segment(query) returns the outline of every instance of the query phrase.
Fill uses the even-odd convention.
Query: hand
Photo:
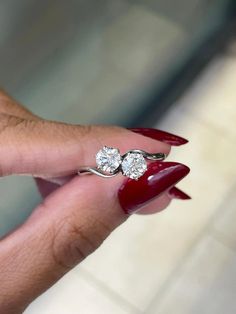
[[[15,174],[32,175],[36,180],[40,191],[43,197],[43,201],[33,212],[23,225],[0,241],[0,314],[14,314],[22,313],[28,304],[57,281],[67,272],[94,251],[113,230],[127,219],[131,213],[137,212],[142,214],[153,213],[164,209],[170,202],[173,197],[185,199],[189,197],[173,186],[189,172],[189,168],[181,164],[169,162],[151,162],[146,173],[137,181],[125,178],[119,175],[111,179],[106,179],[93,175],[77,176],[76,172],[81,165],[94,165],[94,155],[104,145],[120,148],[122,154],[130,149],[138,148],[150,152],[162,152],[168,154],[170,150],[170,145],[181,145],[188,141],[171,134],[151,129],[138,129],[128,130],[120,127],[104,126],[86,126],[72,125],[44,120],[34,115],[9,97],[4,92],[0,92],[0,177]]]

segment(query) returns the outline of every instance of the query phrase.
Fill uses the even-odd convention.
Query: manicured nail
[[[138,181],[130,179],[125,180],[118,192],[118,196],[121,206],[126,213],[130,214],[135,212],[145,205],[159,196],[164,192],[172,187],[189,173],[190,169],[186,166],[182,164],[173,162],[154,162],[149,164],[148,168],[144,175],[137,180]]]
[[[151,138],[168,144],[174,146],[179,146],[188,143],[188,140],[174,134],[173,134],[163,131],[151,128],[129,128],[129,130],[134,132],[145,136]]]
[[[172,199],[188,200],[192,199],[191,198],[191,197],[181,190],[176,187],[172,187],[168,192],[169,197]]]

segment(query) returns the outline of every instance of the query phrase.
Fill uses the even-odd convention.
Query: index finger
[[[94,166],[95,156],[96,152],[103,146],[107,146],[119,148],[122,154],[131,149],[142,149],[152,153],[159,152],[168,153],[170,149],[169,145],[147,138],[123,128],[111,126],[90,126],[70,125],[63,123],[41,120],[31,120],[4,114],[0,114],[0,145],[1,149],[0,154],[1,176],[13,174],[28,174],[36,176],[44,176],[54,177],[67,175],[75,173],[80,166]],[[140,146],[140,137],[142,145]]]

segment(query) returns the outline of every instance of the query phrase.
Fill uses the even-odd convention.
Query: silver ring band
[[[115,176],[120,173],[132,179],[138,180],[147,170],[147,162],[144,160],[146,159],[150,161],[162,161],[166,159],[167,155],[163,153],[148,153],[143,150],[137,149],[130,150],[123,155],[121,155],[118,149],[105,146],[96,154],[96,160],[97,166],[93,167],[87,166],[79,168],[78,174],[95,174],[101,177],[106,178],[111,178]]]
[[[130,153],[138,153],[143,155],[143,157],[149,160],[154,161],[164,161],[162,160],[166,159],[167,155],[163,153],[149,153],[142,150],[136,149],[132,150],[130,150],[122,156],[123,158],[127,156]]]

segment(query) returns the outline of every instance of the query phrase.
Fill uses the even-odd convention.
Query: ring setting
[[[162,160],[166,159],[166,154],[162,153],[155,153],[157,154],[148,153],[142,150],[136,149],[131,150],[127,152],[123,155],[121,155],[119,149],[105,146],[99,150],[96,155],[96,167],[83,167],[79,169],[78,174],[85,173],[91,173],[107,178],[116,176],[120,172],[125,176],[135,180],[138,180],[147,170],[147,160],[153,161]]]

